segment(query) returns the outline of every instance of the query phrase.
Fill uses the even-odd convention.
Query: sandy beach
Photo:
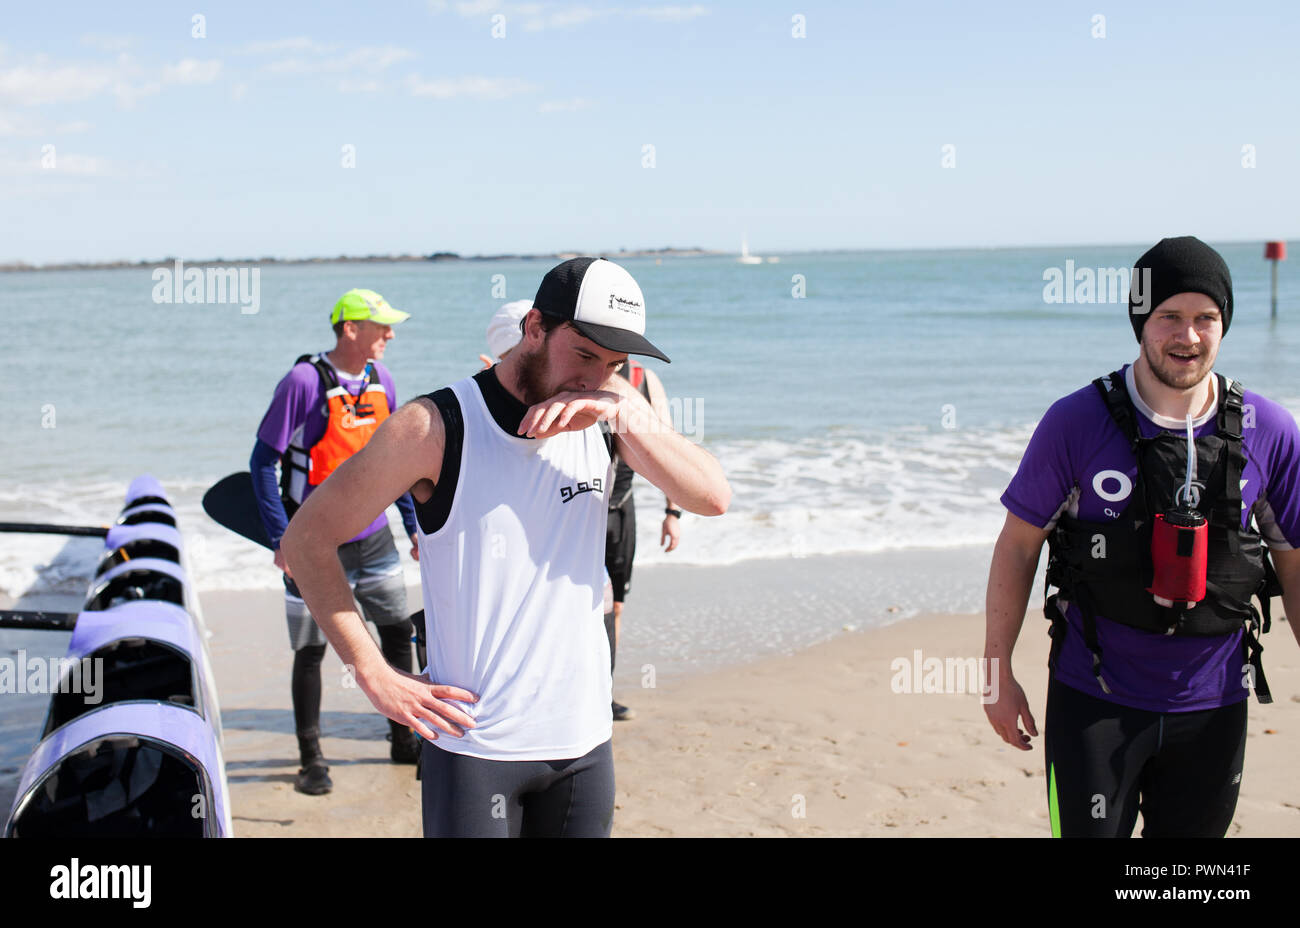
[[[1040,738],[1029,753],[1002,744],[986,723],[978,695],[894,693],[895,659],[971,658],[982,651],[982,616],[946,614],[908,618],[884,627],[867,627],[890,616],[863,616],[859,627],[797,651],[703,672],[656,674],[637,654],[631,621],[627,649],[635,658],[616,673],[616,696],[637,711],[636,719],[615,726],[617,797],[614,836],[1049,836]],[[288,687],[290,660],[277,593],[210,593],[204,599],[224,714],[227,764],[235,830],[238,836],[420,836],[419,787],[411,768],[388,761],[387,726],[358,689],[349,686],[338,660],[331,652],[324,667],[323,742],[336,788],[327,797],[304,797],[291,789],[297,765]],[[1300,811],[1289,772],[1300,727],[1300,655],[1285,623],[1272,632],[1266,667],[1277,702],[1267,707],[1251,701],[1246,771],[1231,836],[1300,836]],[[1042,724],[1048,637],[1040,614],[1031,612],[1016,655],[1016,672]],[[668,599],[690,571],[661,568],[643,574],[633,617],[654,623],[656,591]],[[772,574],[773,561],[693,572],[724,587]]]
[[[312,552],[331,560],[337,535],[366,536],[343,555],[396,623],[423,608],[420,584],[439,593],[438,683],[480,689],[481,751],[511,762],[446,764],[440,780],[470,829],[491,817],[459,775],[495,800],[530,757],[582,753],[604,738],[604,657],[594,615],[599,552],[634,566],[610,696],[634,715],[613,725],[614,837],[1050,838],[1054,811],[1126,821],[1133,805],[1067,768],[1092,764],[1193,829],[1216,801],[1160,782],[1167,771],[1239,795],[1228,838],[1300,837],[1300,568],[1287,563],[1300,541],[1300,128],[1276,101],[1300,86],[1300,3],[982,4],[519,2],[312,3],[115,6],[72,0],[0,19],[0,272],[13,333],[0,351],[15,376],[0,469],[0,820],[22,836],[205,830],[241,838],[422,837],[422,783],[391,758],[390,725],[330,647],[321,666],[320,743],[332,790],[302,795],[282,573],[289,557],[318,608]],[[987,721],[982,662],[990,561],[1020,584],[1033,527],[1050,524],[1067,597],[1136,622],[1154,600],[1205,607],[1162,611],[1166,631],[1218,629],[1266,547],[1296,606],[1288,623],[1278,599],[1260,660],[1274,701],[1174,717],[1069,719],[1095,746],[1045,771],[1049,636],[1044,614],[1045,542],[1013,661],[1038,731],[1028,750],[1004,742]],[[1128,872],[1085,883],[1036,846],[937,841],[844,881],[828,868],[782,881],[803,898],[828,898],[835,883],[921,921],[940,903],[1027,913],[1033,894],[1080,912]],[[1097,673],[1080,687],[1240,693],[1236,650],[1202,674],[1172,640],[1088,624]],[[165,856],[156,885],[192,911],[211,897],[248,909],[294,882],[293,866],[249,867],[248,843]],[[303,732],[314,731],[317,646],[298,663]],[[1108,843],[1110,856],[1192,856],[1200,844]],[[428,880],[401,864],[396,912],[422,905]],[[1235,769],[1241,715],[1248,716],[1243,772],[1207,769],[1228,740]],[[107,888],[120,865],[63,846]],[[360,523],[392,527],[401,570]],[[1222,852],[1245,878],[1249,841]],[[337,907],[331,886],[294,908]],[[584,796],[568,791],[565,822],[584,815]],[[1056,132],[1087,114],[1100,131]],[[87,621],[84,606],[127,608]],[[187,616],[139,599],[180,601]],[[1157,709],[1178,695],[1143,691]]]

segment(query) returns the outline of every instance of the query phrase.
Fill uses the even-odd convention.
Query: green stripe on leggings
[[[1049,767],[1049,811],[1052,837],[1061,838],[1057,790],[1055,777],[1054,762]]]

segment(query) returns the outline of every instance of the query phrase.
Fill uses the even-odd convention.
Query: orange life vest
[[[379,381],[372,362],[366,364],[362,389],[355,395],[341,385],[333,367],[319,355],[303,355],[296,363],[310,363],[317,369],[325,399],[323,413],[327,418],[325,430],[320,440],[308,450],[291,444],[282,460],[282,478],[291,478],[294,470],[305,475],[307,485],[318,486],[346,460],[362,448],[390,413],[389,399],[383,384]],[[285,479],[282,485],[282,495],[296,503],[301,503],[301,495],[289,490],[298,480]]]

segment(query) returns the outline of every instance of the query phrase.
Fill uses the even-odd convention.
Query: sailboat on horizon
[[[776,263],[780,261],[780,258],[776,256],[770,256],[765,259],[761,256],[751,255],[748,248],[747,235],[742,234],[742,248],[741,253],[738,259],[738,263],[753,265],[761,264],[766,260],[767,263]]]

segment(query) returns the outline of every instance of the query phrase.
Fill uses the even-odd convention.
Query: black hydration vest
[[[1047,598],[1045,614],[1052,623],[1052,665],[1066,633],[1062,601],[1077,603],[1082,614],[1085,640],[1093,656],[1093,670],[1104,693],[1111,692],[1101,674],[1101,650],[1097,639],[1096,616],[1149,632],[1168,635],[1222,636],[1244,628],[1257,698],[1263,704],[1271,701],[1260,658],[1263,649],[1257,635],[1270,629],[1269,597],[1280,591],[1253,515],[1242,529],[1241,477],[1246,461],[1242,439],[1243,387],[1219,375],[1216,434],[1196,438],[1192,499],[1181,499],[1188,458],[1186,436],[1164,431],[1152,438],[1140,437],[1135,406],[1128,394],[1123,372],[1116,372],[1093,382],[1115,423],[1129,442],[1137,462],[1137,479],[1125,510],[1112,522],[1088,522],[1062,514],[1050,537],[1046,584],[1060,592]],[[1154,580],[1151,547],[1154,514],[1176,508],[1195,509],[1208,519],[1206,598],[1190,608],[1160,606],[1148,590]],[[1259,487],[1257,506],[1264,504],[1266,487]],[[1260,599],[1259,611],[1251,601],[1254,596]]]
[[[611,456],[615,458],[615,474],[608,505],[610,510],[622,508],[627,502],[633,491],[633,469],[611,449]],[[644,368],[640,368],[639,383],[634,379],[635,371],[633,367],[634,362],[629,360],[618,371],[619,375],[637,387],[645,399],[649,402],[648,377]]]

